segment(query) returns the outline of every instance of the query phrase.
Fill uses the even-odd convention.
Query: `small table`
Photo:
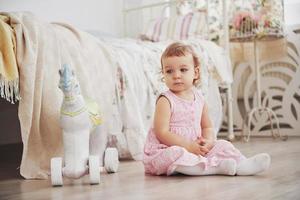
[[[258,112],[261,116],[265,111],[268,115],[271,129],[271,133],[273,137],[274,138],[280,138],[283,140],[287,140],[288,136],[286,135],[282,136],[280,132],[280,126],[279,121],[276,114],[275,113],[271,108],[264,106],[262,106],[261,101],[261,76],[259,62],[259,54],[257,44],[260,41],[269,41],[278,39],[282,39],[284,37],[264,37],[260,38],[254,37],[250,37],[248,38],[241,38],[230,40],[233,42],[253,42],[254,46],[254,67],[256,80],[257,100],[257,106],[252,108],[247,114],[247,116],[244,120],[242,128],[242,137],[247,143],[250,139],[251,131],[251,122],[254,115],[254,114]],[[275,119],[277,131],[276,133],[274,132],[273,123],[273,119]],[[244,136],[244,133],[246,121],[247,121],[247,136]]]

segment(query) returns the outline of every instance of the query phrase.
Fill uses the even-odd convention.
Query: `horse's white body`
[[[64,92],[64,98],[61,107],[61,112],[60,123],[63,133],[64,155],[64,164],[61,158],[53,158],[51,161],[51,177],[53,185],[62,185],[62,175],[71,178],[79,178],[88,173],[90,173],[90,180],[92,184],[99,183],[100,179],[100,165],[103,165],[103,155],[106,147],[107,137],[101,130],[101,119],[95,103],[93,103],[93,108],[87,104],[81,94],[79,83],[68,65],[64,65],[62,69],[59,71],[60,75],[60,79],[59,88]],[[91,169],[91,165],[93,165],[93,169]],[[63,168],[61,168],[63,164]]]
[[[64,94],[64,98],[63,102],[61,106],[61,113],[60,122],[63,133],[64,153],[64,161],[65,166],[63,169],[63,174],[67,176],[67,177],[78,178],[82,176],[87,173],[87,169],[88,159],[90,152],[90,134],[92,135],[97,134],[95,135],[101,136],[101,128],[100,123],[94,124],[91,119],[87,104],[81,94],[79,84],[74,74],[66,64],[60,72],[61,79],[59,87],[60,87]],[[105,143],[103,143],[103,150],[102,154],[104,153]],[[103,142],[103,140],[98,140],[99,142]],[[99,117],[99,112],[98,116],[95,117]]]
[[[107,172],[116,172],[118,168],[118,153],[116,148],[106,148],[107,139],[107,135],[102,132],[101,125],[102,120],[100,116],[100,112],[97,104],[90,100],[86,100],[82,97],[79,84],[73,72],[68,65],[64,65],[60,71],[59,69],[60,79],[59,88],[64,92],[64,98],[61,107],[61,112],[60,123],[63,133],[64,155],[64,164],[61,157],[51,158],[51,177],[52,185],[63,185],[62,176],[65,176],[69,178],[79,178],[88,173],[90,174],[90,184],[98,184],[100,180],[100,167],[104,164]],[[105,157],[103,160],[104,153],[105,151]]]
[[[65,166],[63,169],[63,174],[67,176],[67,177],[78,178],[86,174],[87,170],[87,161],[89,154],[90,123],[88,111],[86,109],[84,103],[81,99],[83,98],[78,97],[74,105],[70,105],[70,102],[63,102],[62,106],[62,110],[68,110],[69,107],[77,107],[80,109],[85,109],[80,113],[74,116],[67,115],[61,112],[60,122],[63,133],[64,153],[64,162]]]

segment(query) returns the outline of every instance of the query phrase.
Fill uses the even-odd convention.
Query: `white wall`
[[[110,34],[114,36],[121,36],[123,30],[122,23],[123,25],[122,16],[123,0],[0,0],[0,11],[30,11],[42,19],[49,22],[56,21],[66,22],[71,24],[81,29],[86,30],[100,30],[106,33]]]
[[[285,21],[287,25],[299,25],[300,23],[300,0],[284,0],[285,6]]]

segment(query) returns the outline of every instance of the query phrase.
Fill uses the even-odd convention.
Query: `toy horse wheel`
[[[105,168],[108,173],[113,173],[117,172],[119,164],[118,156],[118,152],[116,148],[109,147],[111,148],[107,148],[105,151],[104,164]]]
[[[62,170],[62,158],[60,157],[55,157],[51,159],[51,180],[52,186],[61,186],[63,185]]]
[[[99,157],[97,156],[89,156],[89,170],[90,184],[99,184],[100,182],[100,170]]]

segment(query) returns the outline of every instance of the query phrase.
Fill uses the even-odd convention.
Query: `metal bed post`
[[[233,130],[233,112],[232,101],[233,103],[232,94],[232,87],[230,83],[229,82],[226,86],[226,90],[227,108],[227,117],[228,125],[227,123],[228,129],[228,133],[227,137],[230,141],[234,140],[235,136]],[[224,41],[225,55],[226,53],[229,57],[230,55],[229,36],[228,17],[228,9],[227,0],[222,0],[222,2],[223,10],[222,8],[223,14],[223,19],[224,37]]]

